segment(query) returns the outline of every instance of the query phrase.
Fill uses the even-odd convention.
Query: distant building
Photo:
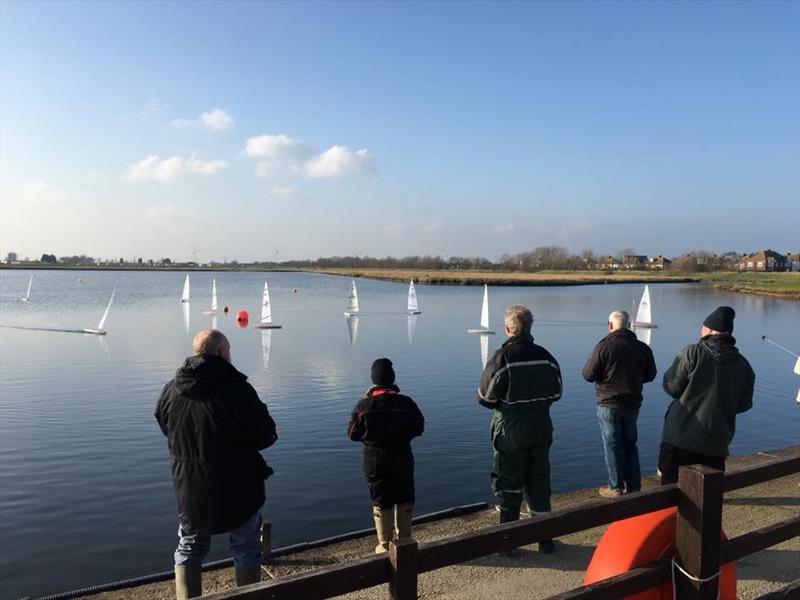
[[[661,255],[654,257],[649,257],[647,265],[649,269],[660,270],[668,269],[672,261]]]
[[[783,271],[787,270],[787,260],[785,256],[770,249],[765,250],[761,250],[749,255],[742,255],[736,265],[739,270],[758,271]]]
[[[611,256],[607,256],[599,259],[597,263],[598,268],[603,269],[619,269],[623,267],[619,260]]]
[[[800,271],[800,253],[788,253],[785,255],[786,261],[786,270],[795,272]]]
[[[640,269],[644,268],[648,263],[648,257],[644,255],[625,255],[622,260],[622,264],[623,268],[628,269]]]

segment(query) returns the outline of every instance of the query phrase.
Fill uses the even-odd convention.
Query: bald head
[[[230,363],[230,345],[225,335],[218,330],[208,329],[199,331],[194,338],[192,345],[192,350],[194,355],[211,355],[220,356]]]

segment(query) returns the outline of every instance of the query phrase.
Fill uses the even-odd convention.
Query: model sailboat
[[[632,327],[637,328],[657,328],[657,325],[652,323],[651,308],[649,289],[649,285],[645,285],[634,322],[632,323]]]
[[[33,276],[31,275],[27,289],[27,292],[25,296],[21,299],[23,302],[27,302],[31,299],[30,298],[32,283]]]
[[[212,279],[212,292],[211,309],[203,312],[203,314],[208,315],[216,315],[218,306],[217,299],[217,295],[215,279]]]
[[[116,288],[114,288],[104,313],[96,329],[83,329],[82,332],[84,333],[96,335],[105,335],[108,333],[104,328],[115,294]]]
[[[344,313],[345,316],[352,316],[358,314],[359,310],[359,306],[357,290],[355,280],[351,280],[351,285],[349,293],[346,307]]]
[[[187,273],[184,283],[182,293],[181,302],[184,303],[190,302],[190,287],[189,276]]]
[[[489,318],[488,295],[488,286],[484,284],[484,292],[481,312],[480,327],[476,328],[471,328],[467,330],[469,333],[490,334],[494,334],[495,332],[489,329]]]
[[[418,301],[413,280],[410,281],[408,293],[407,311],[409,315],[414,315],[421,314],[421,311],[419,309]]]
[[[271,307],[268,286],[267,282],[265,280],[262,298],[261,315],[260,324],[253,326],[257,329],[280,329],[282,325],[277,325],[272,323]]]

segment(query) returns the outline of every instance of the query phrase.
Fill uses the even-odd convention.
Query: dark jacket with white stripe
[[[552,426],[549,414],[549,406],[562,396],[562,382],[560,368],[555,358],[544,348],[535,344],[530,333],[511,337],[494,353],[484,369],[477,392],[479,404],[495,410],[495,420],[501,417],[505,421],[523,419],[536,425],[532,428],[525,428],[535,439],[530,441],[548,444],[552,438]],[[493,439],[497,428],[493,425]]]

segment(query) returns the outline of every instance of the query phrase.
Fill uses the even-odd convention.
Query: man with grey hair
[[[629,330],[629,314],[622,310],[614,310],[608,317],[607,329],[608,333],[595,347],[580,372],[586,381],[595,383],[597,403],[597,414],[600,426],[608,475],[608,485],[599,489],[599,495],[610,498],[641,491],[641,477],[637,443],[637,421],[642,399],[643,384],[654,379],[657,371],[652,351],[648,345],[638,340],[635,334]]]
[[[549,412],[550,405],[562,396],[562,383],[559,363],[545,348],[534,343],[530,330],[534,319],[530,310],[521,304],[507,308],[505,315],[505,333],[508,338],[487,363],[483,371],[477,392],[479,404],[493,410],[490,429],[493,450],[492,491],[499,498],[500,523],[518,520],[523,498],[534,513],[542,513],[550,511],[550,470],[549,457],[553,428]],[[544,540],[539,543],[539,552],[551,553],[554,549],[552,540]]]
[[[260,533],[262,523],[259,511],[265,500],[264,481],[272,472],[259,452],[273,444],[277,439],[275,423],[246,377],[231,365],[230,345],[225,335],[216,330],[202,330],[193,338],[193,353],[164,388],[156,406],[155,417],[168,441],[172,465],[172,475],[179,516],[179,544],[174,554],[176,597],[180,600],[201,595],[201,565],[210,548],[211,535],[228,532],[234,557],[235,577],[238,586],[260,581],[261,550]]]

